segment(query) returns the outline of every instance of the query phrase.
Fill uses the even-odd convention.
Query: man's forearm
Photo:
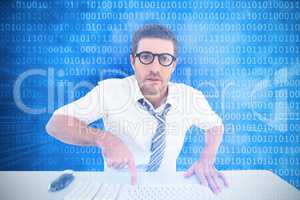
[[[103,143],[105,137],[106,132],[100,131],[100,130],[89,127],[88,126],[88,125],[73,117],[62,115],[56,115],[52,116],[48,123],[46,127],[47,132],[54,137],[63,142],[70,144],[85,146],[96,146]]]
[[[221,126],[217,126],[210,129],[206,130],[206,137],[205,146],[201,154],[201,157],[205,157],[207,159],[211,159],[215,160],[216,155],[218,151],[218,149],[222,141],[224,130],[224,128],[222,124]]]

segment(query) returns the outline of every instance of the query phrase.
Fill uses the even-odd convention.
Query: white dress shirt
[[[72,116],[88,124],[89,124],[101,118],[103,119],[105,130],[117,136],[124,142],[134,155],[135,161],[138,168],[143,171],[145,166],[149,161],[151,153],[150,149],[151,141],[157,126],[157,121],[154,116],[140,107],[138,100],[144,97],[141,92],[136,79],[134,75],[121,79],[109,79],[98,82],[98,85],[95,87],[83,97],[75,101],[60,108],[54,112],[54,115],[61,114]],[[159,171],[163,170],[176,172],[176,160],[182,148],[186,131],[193,125],[203,129],[208,129],[222,124],[222,121],[216,113],[212,110],[203,94],[199,91],[189,86],[182,84],[169,82],[168,87],[168,95],[165,103],[159,107],[154,111],[161,111],[166,103],[171,103],[171,108],[166,117],[166,146],[163,160],[160,166]]]

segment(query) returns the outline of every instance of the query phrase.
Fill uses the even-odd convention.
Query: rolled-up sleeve
[[[206,130],[217,126],[221,126],[223,123],[221,118],[213,111],[205,97],[202,93],[201,91],[195,89],[191,89],[192,103],[192,110],[193,124],[198,127]]]
[[[89,124],[103,117],[104,113],[104,107],[105,101],[104,103],[103,86],[103,82],[105,81],[101,81],[101,82],[84,96],[77,100],[61,107],[54,112],[53,115],[65,115],[70,116],[76,118],[85,123]]]

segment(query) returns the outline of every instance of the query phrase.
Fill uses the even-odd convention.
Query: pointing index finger
[[[136,184],[137,180],[137,172],[135,162],[133,158],[129,159],[128,165],[129,171],[131,175],[131,184],[134,185]]]

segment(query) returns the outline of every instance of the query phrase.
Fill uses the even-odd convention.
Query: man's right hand
[[[137,172],[134,157],[133,155],[128,148],[120,139],[109,132],[105,132],[102,138],[101,137],[101,142],[96,142],[97,146],[101,148],[104,156],[105,156],[107,164],[108,167],[112,167],[116,169],[119,169],[124,167],[128,164],[128,168],[131,175],[131,183],[132,185],[136,184],[137,178]]]

